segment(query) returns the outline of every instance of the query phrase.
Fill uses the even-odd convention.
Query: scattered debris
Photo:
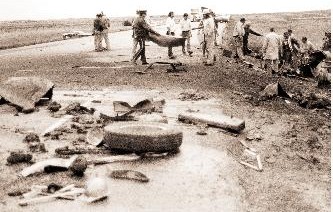
[[[70,148],[67,146],[63,147],[62,147],[55,149],[55,153],[59,155],[67,155],[84,154],[109,154],[110,152],[110,150],[105,149],[91,148],[87,147],[83,148],[78,147]]]
[[[245,121],[231,116],[229,116],[222,114],[215,114],[195,113],[181,113],[183,114],[179,114],[178,119],[179,121],[187,123],[200,124],[206,124],[209,126],[217,127],[228,130],[236,132],[238,132],[242,131],[245,127]]]
[[[31,161],[32,159],[32,155],[30,154],[19,152],[11,152],[9,158],[8,156],[7,161],[8,165],[20,163],[26,163]]]
[[[149,182],[149,178],[145,175],[140,172],[136,171],[128,170],[113,170],[115,171],[111,171],[110,176],[111,178],[120,179],[124,179],[137,181],[142,182]]]
[[[87,168],[88,163],[86,159],[82,156],[78,156],[72,163],[69,167],[69,170],[72,171],[75,176],[81,177],[83,176],[85,171]]]
[[[79,103],[77,102],[75,102],[69,105],[65,108],[66,114],[70,115],[74,115],[75,117],[75,115],[86,114],[94,114],[95,110],[96,109],[92,108],[88,109],[88,108],[83,106]]]
[[[48,193],[54,193],[59,190],[63,188],[63,186],[53,183],[52,183],[48,185],[47,190]]]
[[[274,83],[267,85],[265,89],[259,93],[260,97],[264,100],[279,96],[282,97],[286,98],[290,98],[289,94],[285,92],[281,85],[278,83]]]
[[[47,152],[46,148],[44,143],[29,143],[28,146],[30,151],[33,152],[40,152],[44,153]]]
[[[317,95],[313,93],[311,93],[307,96],[303,96],[301,93],[297,93],[293,98],[298,102],[299,106],[304,107],[302,108],[312,109],[316,108],[320,109],[329,108],[331,104],[330,99],[326,97]]]
[[[68,169],[69,167],[74,161],[78,156],[74,156],[69,159],[53,158],[38,162],[29,167],[26,168],[21,171],[21,175],[24,177],[37,173],[42,172],[44,171],[45,167],[55,167],[64,168]]]
[[[95,103],[102,103],[102,101],[100,100],[93,100],[90,102]]]
[[[62,199],[70,200],[74,200],[77,196],[83,194],[85,191],[85,189],[81,188],[77,188],[73,186],[75,185],[70,185],[56,191],[52,194],[41,192],[37,193],[37,197],[29,198],[29,197],[22,200],[19,203],[20,206],[26,206],[30,204],[33,204],[45,202],[61,198]]]
[[[51,111],[52,112],[56,112],[60,110],[61,106],[58,102],[54,101],[53,101],[48,105],[47,109]]]
[[[165,104],[165,100],[164,99],[158,100],[148,99],[146,99],[139,102],[133,106],[131,106],[126,102],[119,101],[115,101],[113,102],[114,110],[119,116],[119,114],[122,115],[128,114],[127,115],[134,112],[151,113],[152,112],[163,112],[163,108]]]
[[[182,143],[183,133],[165,124],[157,123],[151,124],[139,123],[136,122],[132,123],[128,123],[120,125],[118,124],[109,125],[105,127],[105,132],[104,141],[107,146],[111,149],[115,150],[119,150],[133,152],[165,152],[174,150],[179,148]]]
[[[13,104],[16,105],[22,109],[22,112],[28,113],[34,111],[36,103],[40,101],[42,98],[46,98],[51,99],[53,92],[54,84],[49,80],[37,77],[13,77],[10,78],[0,86],[0,96],[4,99]]]
[[[180,93],[178,99],[180,99],[182,101],[193,101],[206,100],[209,98],[207,97],[203,94],[201,94],[201,93],[197,91],[192,91],[194,92],[184,92]]]
[[[35,133],[30,133],[26,135],[23,141],[23,142],[28,143],[39,143],[40,141],[39,135]]]
[[[73,120],[71,121],[76,122],[80,124],[94,124],[95,122],[95,121],[94,117],[90,114],[81,114],[83,115],[75,116],[71,119]]]
[[[140,72],[142,73],[147,73],[147,70],[153,68],[151,67],[155,64],[161,64],[170,65],[171,67],[171,69],[167,69],[167,72],[173,72],[171,73],[177,72],[186,71],[185,67],[183,66],[185,65],[179,62],[170,62],[156,61],[158,62],[154,62],[149,65],[145,70],[145,71]],[[139,72],[135,72],[138,73],[139,73]]]
[[[252,141],[253,140],[258,141],[262,140],[262,137],[260,133],[256,132],[252,132],[248,134],[246,138],[246,140]]]

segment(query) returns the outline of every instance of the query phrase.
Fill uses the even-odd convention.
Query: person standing
[[[208,66],[214,65],[214,59],[215,55],[214,51],[215,43],[215,23],[214,19],[210,16],[210,11],[207,9],[206,8],[203,12],[203,30],[205,47],[204,47],[207,54],[207,60],[203,62]]]
[[[285,32],[283,35],[283,39],[281,45],[282,45],[281,50],[281,58],[282,64],[284,67],[285,68],[290,69],[290,68],[292,64],[292,48],[289,42],[289,36],[288,32]]]
[[[94,20],[93,27],[93,31],[94,39],[95,51],[101,51],[103,50],[102,43],[102,38],[101,34],[103,30],[101,19],[102,15],[101,14],[97,14],[95,19]]]
[[[308,62],[310,54],[315,51],[315,47],[314,46],[307,38],[308,37],[302,37],[300,47],[301,58],[301,62],[302,64],[306,64]]]
[[[140,47],[138,51],[136,51],[131,60],[132,63],[136,64],[136,60],[141,56],[141,60],[143,66],[144,65],[148,64],[146,60],[145,51],[145,41],[148,37],[148,33],[150,32],[158,35],[160,34],[155,31],[146,23],[145,18],[147,14],[147,10],[138,10],[138,17],[136,17],[132,24],[133,30],[133,39],[135,39],[139,45]]]
[[[281,38],[275,32],[274,28],[270,28],[270,32],[269,33],[265,35],[263,44],[262,51],[264,56],[266,71],[268,66],[269,67],[271,71],[271,73],[277,72],[278,70],[278,66],[279,54],[281,46]]]
[[[243,37],[245,33],[244,26],[246,20],[244,19],[246,18],[241,18],[239,22],[237,22],[234,28],[233,34],[235,49],[235,58],[239,58],[240,60],[244,60],[243,51]]]
[[[243,45],[243,53],[244,55],[248,55],[252,53],[252,50],[248,48],[248,39],[250,34],[252,34],[258,36],[262,36],[262,35],[256,32],[251,29],[251,24],[248,22],[247,22],[244,27]]]
[[[191,56],[193,52],[192,53],[191,48],[190,39],[192,35],[191,32],[191,22],[188,18],[188,14],[186,13],[184,13],[183,18],[180,22],[180,26],[182,33],[182,37],[186,38],[186,45],[187,51],[189,55],[190,56]],[[184,55],[186,54],[185,47],[185,42],[184,45],[182,47],[182,51]]]
[[[175,34],[175,24],[176,26],[174,18],[174,12],[170,11],[172,12],[169,12],[168,17],[166,21],[167,33],[165,34],[172,36],[176,35]],[[168,55],[169,59],[175,59],[175,55],[174,57],[172,50],[172,47],[168,47]]]
[[[102,40],[104,40],[106,45],[106,49],[104,49],[108,51],[111,50],[110,43],[108,35],[110,26],[110,21],[109,19],[105,14],[101,13],[102,14],[101,19],[102,29],[101,34]]]

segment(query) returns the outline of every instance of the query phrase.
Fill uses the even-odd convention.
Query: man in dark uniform
[[[139,10],[137,11],[139,16],[135,18],[132,25],[133,29],[133,39],[134,39],[139,43],[140,49],[134,54],[132,59],[131,62],[135,64],[136,64],[136,60],[141,56],[141,60],[143,65],[144,65],[148,64],[146,60],[145,51],[145,41],[148,37],[148,33],[150,32],[158,35],[160,35],[150,27],[145,20],[146,14],[147,16],[147,11],[145,10]]]
[[[248,39],[250,34],[252,34],[258,36],[262,36],[262,35],[252,30],[250,27],[251,26],[250,23],[246,23],[244,27],[244,31],[245,31],[243,38],[243,53],[244,55],[248,55],[252,53],[252,50],[248,48]]]

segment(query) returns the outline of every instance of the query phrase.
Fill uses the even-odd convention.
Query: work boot
[[[149,63],[145,61],[141,63],[143,64],[141,65],[148,65]]]
[[[177,58],[173,55],[168,57],[170,58],[168,59],[173,59]]]

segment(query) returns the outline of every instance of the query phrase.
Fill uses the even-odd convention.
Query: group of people
[[[249,34],[253,34],[257,36],[263,36],[262,56],[265,61],[265,68],[269,69],[273,72],[277,72],[281,66],[287,69],[293,68],[297,68],[298,65],[308,63],[309,55],[316,50],[314,45],[309,41],[307,37],[302,37],[301,42],[298,41],[294,35],[291,29],[290,29],[281,36],[276,33],[274,28],[270,28],[270,31],[264,36],[254,31],[250,28],[250,24],[246,22],[245,18],[241,18],[235,25],[233,33],[235,49],[235,56],[241,60],[244,60],[244,55],[251,54],[252,51],[248,48],[248,40]]]
[[[97,14],[93,24],[93,31],[94,39],[95,51],[108,51],[111,49],[110,44],[110,42],[108,36],[110,25],[110,21],[108,17],[102,12]],[[104,46],[102,44],[104,39],[106,47],[102,47]]]
[[[269,69],[273,72],[278,70],[280,66],[295,68],[296,61],[298,62],[305,63],[309,56],[315,49],[314,45],[306,37],[302,37],[301,42],[296,39],[293,33],[290,29],[281,36],[277,34],[273,28],[265,35],[258,33],[251,29],[251,23],[242,18],[235,24],[233,31],[233,35],[235,50],[235,58],[242,61],[245,59],[245,55],[249,55],[253,52],[248,46],[248,40],[250,34],[263,37],[262,56],[265,62],[265,68]],[[214,65],[216,60],[215,51],[218,22],[215,18],[215,14],[210,10],[205,7],[202,11],[202,18],[197,29],[202,36],[199,39],[200,45],[202,49],[203,63],[208,66]],[[133,44],[131,61],[134,65],[140,56],[143,65],[148,64],[146,59],[145,48],[145,42],[149,37],[149,32],[159,36],[160,34],[151,27],[147,15],[147,11],[141,9],[137,11],[137,16],[132,23],[133,35]],[[110,20],[102,13],[98,13],[94,21],[95,49],[97,51],[110,50],[110,43],[108,38],[108,34],[110,26]],[[181,31],[181,36],[186,39],[182,47],[182,53],[191,57],[193,53],[191,46],[192,28],[188,13],[184,13],[183,17],[179,23]],[[176,29],[176,25],[174,17],[174,12],[170,11],[166,20],[166,34],[169,36],[175,36]],[[171,45],[168,49],[168,56],[170,60],[175,58]],[[107,47],[102,46],[103,38]],[[139,50],[137,48],[139,44]]]

